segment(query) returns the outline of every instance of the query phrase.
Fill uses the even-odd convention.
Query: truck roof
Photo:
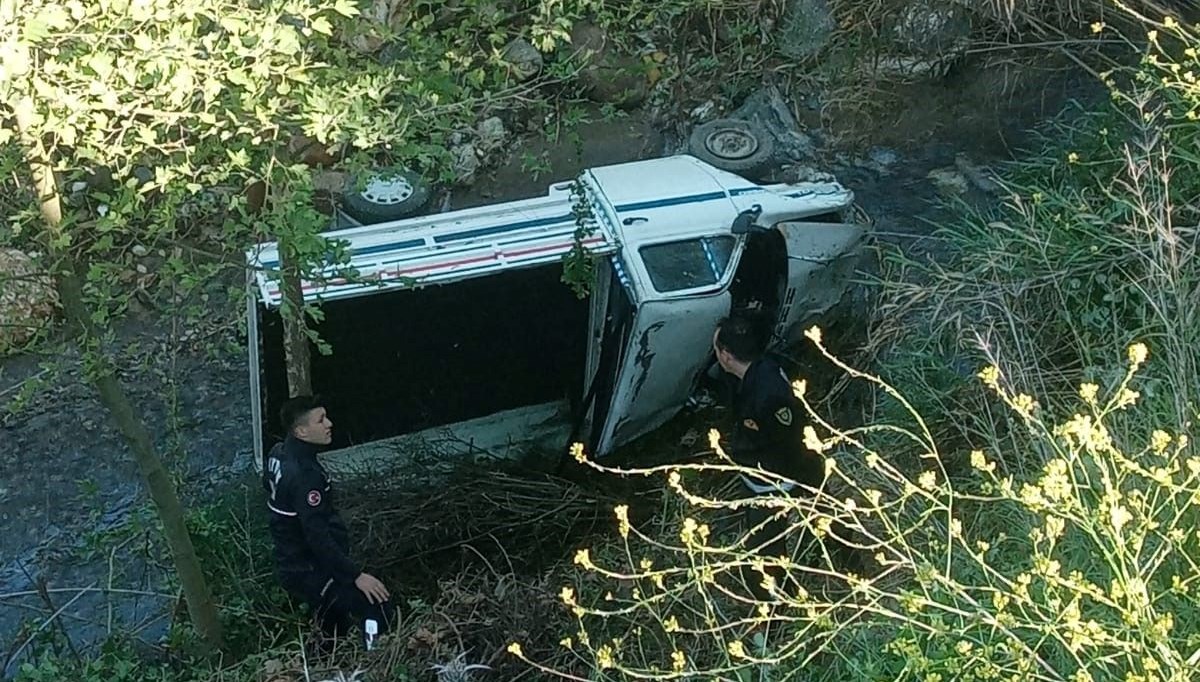
[[[551,185],[546,196],[327,232],[327,238],[347,241],[354,278],[340,277],[337,266],[326,267],[322,280],[302,282],[306,300],[347,298],[399,287],[447,282],[520,267],[556,262],[574,246],[574,232],[581,226],[573,212],[572,181]],[[581,243],[594,254],[612,253],[621,245],[632,246],[712,234],[715,225],[730,226],[738,212],[759,204],[767,214],[805,215],[825,212],[847,206],[852,195],[838,183],[762,186],[710,166],[693,157],[681,155],[589,169],[581,176],[593,206],[593,216],[582,220],[589,233]],[[273,242],[256,245],[246,253],[263,303],[272,308],[280,304],[278,244]]]

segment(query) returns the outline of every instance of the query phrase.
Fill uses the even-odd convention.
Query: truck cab
[[[491,454],[516,452],[533,441],[554,449],[580,440],[594,456],[603,456],[661,426],[684,406],[711,360],[712,331],[720,318],[753,301],[772,322],[775,344],[795,342],[806,323],[835,304],[847,289],[868,232],[852,216],[853,194],[835,181],[763,186],[685,155],[587,169],[572,181],[552,184],[544,197],[336,230],[325,235],[346,242],[355,277],[338,277],[334,271],[302,286],[307,301],[319,303],[323,315],[315,330],[332,346],[332,354],[313,356],[314,385],[328,399],[337,445],[351,461],[401,453],[462,451]],[[272,417],[287,393],[283,353],[277,244],[266,243],[246,252],[252,272],[248,317],[256,460],[282,433]],[[562,258],[579,243],[594,263],[588,296],[580,298],[562,282]]]

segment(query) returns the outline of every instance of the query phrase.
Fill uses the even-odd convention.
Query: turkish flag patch
[[[307,504],[312,507],[316,507],[320,505],[322,497],[320,492],[316,490],[310,490],[307,494]]]

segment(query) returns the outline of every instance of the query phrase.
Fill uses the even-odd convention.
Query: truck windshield
[[[734,237],[714,237],[643,246],[639,252],[655,289],[661,293],[673,292],[714,285],[722,279],[729,265],[735,242]]]

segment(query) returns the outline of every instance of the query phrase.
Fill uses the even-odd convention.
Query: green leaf
[[[337,0],[333,7],[334,11],[346,17],[354,17],[359,15],[360,11],[356,4],[353,0]]]
[[[318,17],[312,21],[311,26],[312,29],[317,32],[328,36],[332,34],[332,27],[328,19],[324,17]]]

